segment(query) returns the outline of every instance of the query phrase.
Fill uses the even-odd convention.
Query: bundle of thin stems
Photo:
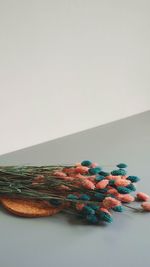
[[[15,166],[4,166],[0,168],[0,195],[8,196],[10,197],[38,199],[41,200],[59,199],[63,201],[78,202],[80,200],[72,199],[66,199],[66,191],[61,189],[60,186],[65,186],[69,187],[69,193],[74,193],[78,192],[83,193],[87,193],[87,188],[75,186],[73,182],[69,181],[63,181],[59,176],[53,175],[57,171],[63,171],[61,170],[67,166],[21,166],[23,167]],[[42,180],[36,183],[36,178],[40,175],[44,176]],[[88,190],[88,193],[93,194],[93,190]],[[76,179],[76,181],[81,181],[81,179]],[[71,168],[68,165],[67,168]]]
[[[15,166],[2,166],[4,167],[0,167],[0,195],[6,195],[4,196],[23,198],[25,197],[37,199],[44,199],[59,198],[64,199],[64,197],[56,195],[57,194],[54,193],[59,191],[59,186],[61,185],[65,185],[70,186],[70,190],[74,192],[75,186],[74,188],[73,183],[67,181],[63,181],[58,177],[54,176],[54,172],[62,169],[62,167],[58,166],[21,166],[23,167]],[[35,178],[40,176],[42,174],[43,178],[41,182],[34,183]]]

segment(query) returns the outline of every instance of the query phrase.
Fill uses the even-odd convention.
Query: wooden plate
[[[34,200],[15,199],[3,197],[2,196],[1,201],[2,205],[10,212],[16,215],[24,217],[42,217],[51,216],[57,213],[63,209],[63,207],[54,207],[47,202],[48,201]]]

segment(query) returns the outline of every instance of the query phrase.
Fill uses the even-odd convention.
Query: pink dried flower
[[[95,180],[96,176],[94,175],[90,176],[87,177],[89,178],[85,178],[93,182],[95,182]]]
[[[119,178],[121,178],[121,176],[111,175],[109,175],[105,177],[106,179],[111,180],[115,180]]]
[[[94,168],[98,166],[100,165],[97,163],[92,163],[90,167]]]
[[[33,179],[32,184],[32,185],[36,185],[40,183],[43,183],[45,179],[44,175],[38,175]]]
[[[127,179],[128,175],[123,175],[125,176],[121,176],[122,179]]]
[[[82,184],[85,188],[94,190],[95,188],[95,187],[94,183],[86,179],[84,180],[83,180]]]
[[[75,168],[75,172],[78,173],[84,174],[88,173],[89,168],[85,166],[80,166]]]
[[[67,176],[63,178],[65,181],[72,181],[76,178],[73,177]]]
[[[66,177],[67,176],[66,173],[60,171],[56,171],[55,173],[54,171],[54,175],[60,177]]]
[[[123,178],[119,178],[115,180],[115,185],[118,186],[124,186],[125,187],[131,183],[131,181],[130,180],[122,179]]]
[[[138,192],[136,195],[137,199],[139,200],[146,201],[150,199],[150,196],[145,193],[141,192]]]
[[[67,191],[71,189],[67,186],[65,185],[61,185],[60,184],[59,189],[64,191],[68,190]]]
[[[142,208],[146,211],[150,211],[150,202],[143,202],[141,205]]]
[[[121,201],[123,196],[125,195],[118,193],[116,193],[115,196],[117,199]]]
[[[110,197],[106,197],[103,201],[104,202],[102,202],[104,207],[108,209],[113,208],[113,207],[121,205],[120,201],[114,198]]]
[[[134,197],[129,194],[122,194],[121,201],[127,203],[133,202],[135,199]]]
[[[74,174],[73,177],[76,178],[81,179],[85,179],[87,178],[83,175],[79,173],[78,174]]]
[[[85,204],[83,203],[76,203],[76,209],[80,211],[84,208]]]
[[[113,194],[114,195],[118,194],[118,193],[117,189],[113,188],[111,188],[106,192],[109,194]]]
[[[96,188],[99,189],[103,189],[108,185],[109,181],[106,179],[105,179],[101,181],[96,184]]]
[[[64,172],[67,174],[73,174],[75,172],[75,168],[64,168],[63,171]]]

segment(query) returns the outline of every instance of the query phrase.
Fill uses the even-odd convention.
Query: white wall
[[[121,118],[150,109],[150,0],[140,0],[48,0],[0,0],[0,7],[0,154],[8,152],[45,141]]]

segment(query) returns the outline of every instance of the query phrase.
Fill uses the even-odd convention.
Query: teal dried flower
[[[96,190],[100,193],[105,193],[109,190],[106,188],[102,188],[104,189],[98,189]]]
[[[95,211],[99,209],[99,206],[96,205],[92,203],[90,204],[88,204],[88,206],[95,210]]]
[[[95,197],[96,200],[101,201],[105,199],[105,195],[102,193],[95,193],[94,197]]]
[[[127,194],[131,193],[131,190],[129,188],[121,186],[118,186],[117,189],[120,194]]]
[[[113,208],[111,209],[117,212],[123,212],[123,210],[124,210],[122,206],[116,206]]]
[[[98,223],[98,219],[96,215],[94,215],[90,214],[86,216],[86,218],[89,223],[94,224]]]
[[[113,220],[110,214],[102,211],[99,213],[99,219],[106,222],[111,223]]]
[[[115,184],[115,180],[109,180],[109,185],[112,186]]]
[[[104,179],[105,179],[105,177],[101,175],[97,174],[95,179],[96,181],[100,181]]]
[[[127,171],[123,169],[117,169],[119,170],[115,170],[111,171],[111,174],[115,176],[121,175],[122,176],[126,175],[127,173]]]
[[[128,172],[124,169],[119,169],[120,173],[121,176],[125,176],[127,173]]]
[[[89,215],[94,215],[95,214],[95,210],[88,206],[85,206],[82,210],[84,214]]]
[[[129,176],[128,175],[127,180],[129,180],[133,183],[137,182],[141,179],[139,177],[135,176]]]
[[[94,168],[90,168],[89,170],[89,174],[93,175],[98,174],[101,170],[101,168],[100,167],[96,167]]]
[[[134,184],[130,183],[132,184],[130,184],[127,186],[125,187],[131,190],[132,191],[136,191],[136,186],[135,188]]]
[[[86,194],[83,194],[78,198],[85,201],[89,201],[90,200],[90,196]]]
[[[73,200],[77,200],[79,198],[77,196],[73,194],[70,194],[66,197],[69,199]]]
[[[123,163],[119,163],[121,164],[115,165],[120,169],[129,167],[126,165],[128,164]]]
[[[92,162],[88,160],[85,160],[81,162],[82,167],[83,166],[85,166],[89,167],[92,163]]]
[[[99,174],[105,177],[108,176],[109,176],[109,172],[101,171],[100,170]]]

